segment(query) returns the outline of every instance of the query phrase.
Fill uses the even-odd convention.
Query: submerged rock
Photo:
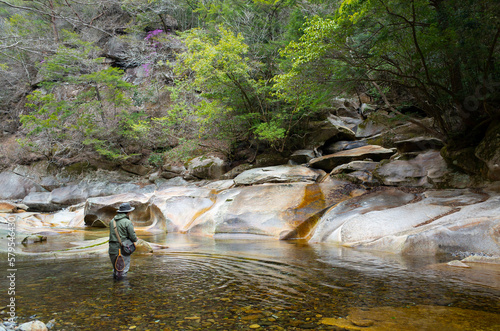
[[[464,309],[453,307],[417,305],[416,306],[402,307],[350,308],[347,318],[323,318],[321,322],[326,325],[330,325],[349,330],[361,330],[365,329],[378,330],[477,330],[493,330],[500,326],[499,321],[500,315],[492,313]],[[473,316],[478,317],[473,320],[469,317]]]
[[[47,239],[47,237],[42,235],[34,234],[29,236],[28,236],[23,239],[22,242],[23,245],[26,245],[38,242],[46,241]]]

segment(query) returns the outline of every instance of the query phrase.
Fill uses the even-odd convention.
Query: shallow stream
[[[133,254],[131,270],[126,280],[114,282],[108,256],[74,260],[21,261],[17,263],[16,298],[19,322],[38,319],[46,323],[54,319],[54,330],[343,330],[342,325],[352,316],[350,325],[357,330],[433,330],[437,327],[441,330],[500,330],[500,276],[497,269],[460,270],[452,267],[437,267],[436,264],[451,258],[442,256],[442,261],[370,253],[318,244],[311,245],[304,242],[248,239],[218,239],[171,234],[146,237],[140,236],[149,241],[168,245],[169,249],[150,255]],[[86,239],[106,235],[105,230],[91,232]],[[44,244],[33,244],[33,249],[46,250]],[[6,271],[6,259],[2,258],[1,268]],[[0,284],[5,289],[8,282],[3,277]]]

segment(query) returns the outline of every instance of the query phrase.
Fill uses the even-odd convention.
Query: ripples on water
[[[111,279],[111,266],[107,257],[69,261],[18,262],[17,281],[17,315],[25,322],[31,317],[47,322],[55,318],[55,330],[247,330],[252,326],[270,330],[337,329],[332,326],[321,324],[322,318],[347,316],[349,307],[371,308],[384,306],[409,307],[417,305],[431,305],[457,307],[498,314],[500,291],[496,288],[474,285],[444,278],[442,274],[423,268],[424,262],[406,262],[385,260],[369,254],[323,246],[312,246],[298,242],[217,240],[184,236],[170,236],[162,239],[171,246],[164,254],[134,255],[128,279],[119,283]]]

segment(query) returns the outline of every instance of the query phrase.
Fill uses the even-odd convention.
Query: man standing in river
[[[136,209],[128,203],[122,203],[117,211],[117,214],[110,223],[109,246],[108,252],[113,266],[113,277],[118,280],[125,277],[130,267],[131,256],[122,254],[124,265],[123,270],[119,271],[116,268],[116,260],[118,256],[120,247],[120,242],[116,234],[115,226],[122,242],[126,239],[129,239],[134,242],[138,240],[134,230],[133,224],[129,218],[128,213]]]

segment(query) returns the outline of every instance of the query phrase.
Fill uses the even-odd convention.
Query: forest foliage
[[[4,119],[4,132],[9,124],[21,132],[18,142],[24,147],[51,160],[92,150],[107,158],[119,162],[138,155],[148,157],[152,165],[160,165],[160,159],[182,161],[207,148],[222,152],[231,160],[239,143],[269,148],[281,152],[300,147],[299,140],[309,121],[321,118],[335,98],[355,96],[362,92],[371,94],[385,107],[399,115],[404,107],[417,107],[434,119],[435,125],[427,129],[452,146],[476,144],[490,123],[498,120],[500,108],[500,2],[493,0],[215,0],[56,0],[36,1],[0,0],[0,110]]]

